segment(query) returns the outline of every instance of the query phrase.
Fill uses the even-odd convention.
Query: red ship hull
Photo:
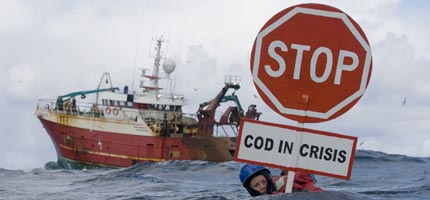
[[[66,168],[82,168],[88,166],[115,167],[128,167],[140,162],[155,162],[171,160],[202,160],[219,162],[233,160],[236,141],[236,137],[213,137],[209,138],[189,137],[174,137],[148,136],[108,132],[75,127],[47,120],[41,117],[38,117],[41,122],[48,133],[56,149],[58,156],[58,163]]]

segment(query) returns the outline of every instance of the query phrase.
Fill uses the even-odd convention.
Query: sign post
[[[304,128],[304,123],[315,123],[331,120],[343,114],[354,106],[365,92],[370,79],[372,68],[372,58],[370,45],[362,29],[352,18],[342,11],[330,6],[319,4],[300,4],[285,9],[275,15],[267,21],[256,37],[251,54],[250,67],[255,86],[262,99],[272,110],[285,117],[298,123],[296,127],[249,120],[242,118],[238,138],[238,143],[235,154],[235,160],[285,169],[289,169],[286,192],[291,192],[294,182],[295,170],[338,178],[349,179],[351,175],[352,164],[356,147],[357,137],[349,136]]]

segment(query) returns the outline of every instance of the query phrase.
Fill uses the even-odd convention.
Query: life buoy
[[[112,112],[114,115],[118,115],[119,111],[117,108],[114,108]]]
[[[109,107],[108,106],[105,110],[106,115],[107,114],[110,114],[111,112],[111,108]]]

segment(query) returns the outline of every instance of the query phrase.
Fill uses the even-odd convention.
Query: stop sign
[[[345,13],[336,8],[320,4],[300,4],[286,9],[276,14],[262,28],[255,39],[251,56],[251,70],[254,82],[258,91],[264,102],[276,112],[292,120],[303,123],[328,121],[341,115],[350,109],[364,94],[370,79],[372,64],[371,48],[364,33],[357,23]]]

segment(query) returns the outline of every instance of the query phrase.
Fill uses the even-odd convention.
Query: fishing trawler
[[[49,135],[55,147],[57,153],[59,166],[65,168],[78,169],[100,167],[128,167],[140,162],[158,162],[172,160],[199,160],[219,162],[233,160],[235,150],[237,129],[241,118],[245,117],[258,120],[261,113],[257,112],[255,105],[250,105],[245,113],[235,93],[227,94],[229,90],[235,91],[240,89],[240,77],[234,76],[226,76],[225,83],[213,100],[201,103],[195,114],[188,114],[181,112],[186,100],[185,96],[171,93],[163,93],[158,81],[163,78],[159,72],[162,58],[160,54],[163,39],[156,39],[156,55],[154,61],[154,68],[151,75],[146,75],[146,70],[142,70],[141,78],[150,80],[150,85],[144,85],[142,79],[140,86],[140,91],[130,91],[126,85],[122,90],[113,86],[109,73],[104,73],[96,89],[74,92],[60,96],[56,99],[39,99],[35,114],[41,122]],[[175,67],[174,60],[164,59],[162,66],[166,75],[174,71]],[[231,101],[234,106],[228,106],[219,118],[215,120],[215,113],[220,104]],[[95,102],[86,102],[82,101],[89,95],[95,96]],[[223,130],[225,134],[221,135],[219,130]],[[102,87],[102,83],[106,83],[107,87]]]

